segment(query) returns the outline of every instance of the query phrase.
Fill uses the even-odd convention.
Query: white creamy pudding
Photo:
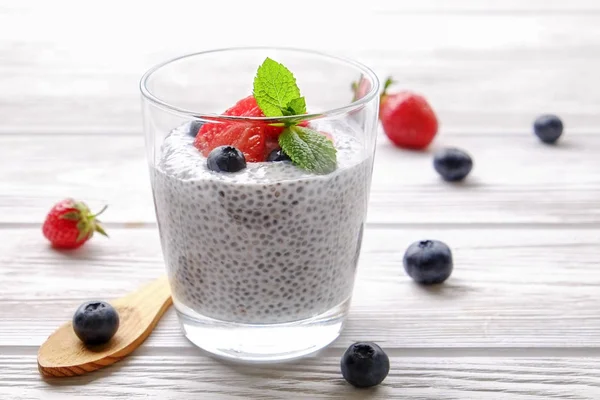
[[[372,159],[347,125],[323,123],[313,128],[331,134],[337,150],[337,169],[328,175],[316,175],[300,169],[289,162],[248,163],[247,168],[235,173],[213,172],[206,167],[206,159],[194,146],[186,125],[172,131],[164,141],[156,165],[151,171],[155,203],[163,250],[175,302],[184,306],[203,316],[218,320],[252,324],[282,323],[307,319],[323,313],[348,300],[351,296],[367,205]]]

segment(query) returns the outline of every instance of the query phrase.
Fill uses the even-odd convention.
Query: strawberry
[[[224,115],[233,116],[264,117],[264,114],[259,107],[257,102],[253,95],[251,95],[239,101],[233,106],[228,109],[224,112]]]
[[[246,121],[241,122],[225,121],[218,123],[206,123],[200,129],[194,143],[195,147],[206,157],[214,148],[224,145],[230,145],[240,149],[248,162],[258,162],[265,161],[266,157],[272,148],[272,138],[276,139],[283,130],[283,127],[270,126],[262,122]],[[265,116],[259,107],[255,98],[251,95],[239,101],[232,107],[225,111],[224,115],[232,116],[261,117]]]
[[[106,207],[96,214],[92,214],[87,205],[83,202],[67,198],[53,206],[47,216],[42,228],[43,234],[51,243],[55,248],[70,249],[74,249],[81,246],[97,232],[105,236],[108,236],[102,227],[96,217],[104,211]]]
[[[387,90],[393,82],[389,77],[384,84],[384,90],[381,96],[380,109],[379,117],[381,121],[385,133],[388,137],[396,146],[409,149],[420,150],[424,149],[433,141],[438,129],[438,123],[437,118],[433,110],[424,97],[416,93],[409,91],[402,91],[388,95]]]
[[[353,102],[358,100],[362,98],[370,91],[371,87],[371,85],[369,81],[362,76],[361,77],[358,82],[353,82],[351,86],[354,96],[352,100]]]

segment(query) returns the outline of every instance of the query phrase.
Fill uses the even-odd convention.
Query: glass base
[[[175,301],[175,305],[183,331],[188,340],[200,348],[218,357],[239,362],[250,362],[254,363],[284,361],[295,359],[315,352],[325,347],[336,339],[342,331],[344,323],[350,304],[350,298],[324,313],[308,319],[288,323],[274,324],[243,324],[217,320],[200,315],[189,308]]]

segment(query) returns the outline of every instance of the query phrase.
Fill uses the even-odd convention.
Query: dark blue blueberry
[[[242,152],[233,146],[219,146],[211,151],[207,159],[207,165],[210,170],[218,172],[237,172],[245,168],[246,168],[246,161]]]
[[[434,167],[444,180],[452,182],[463,180],[470,172],[473,166],[473,162],[470,156],[462,150],[455,148],[446,148],[437,152],[434,157]]]
[[[291,161],[291,160],[287,154],[280,149],[277,149],[270,152],[267,158],[267,161],[271,162],[284,161]]]
[[[389,359],[385,352],[376,344],[371,342],[358,342],[351,345],[342,356],[341,363],[341,371],[344,379],[352,385],[359,388],[363,388],[375,386],[381,383],[389,373],[390,365]]]
[[[195,120],[193,122],[192,120],[189,126],[188,132],[187,132],[189,136],[196,137],[200,129],[204,124],[204,122]]]
[[[81,341],[88,345],[102,344],[108,342],[114,335],[117,331],[119,326],[119,317],[117,311],[108,303],[101,301],[90,301],[82,304],[75,312],[72,322],[74,331]]]
[[[410,244],[404,255],[403,262],[405,270],[410,277],[419,284],[436,284],[444,282],[451,274],[453,269],[453,262],[451,250],[445,243],[435,240],[424,240]]]
[[[563,130],[563,124],[561,120],[555,115],[548,114],[540,116],[535,120],[534,125],[534,132],[542,142],[549,144],[555,143],[562,134]]]

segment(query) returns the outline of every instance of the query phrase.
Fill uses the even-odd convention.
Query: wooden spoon
[[[120,324],[117,332],[113,338],[106,344],[90,347],[86,347],[73,331],[72,322],[65,323],[53,333],[40,348],[38,354],[38,367],[41,374],[46,377],[65,377],[85,374],[116,362],[120,360],[140,346],[149,335],[164,313],[172,303],[167,277],[162,277],[124,297],[109,303],[119,312]]]

